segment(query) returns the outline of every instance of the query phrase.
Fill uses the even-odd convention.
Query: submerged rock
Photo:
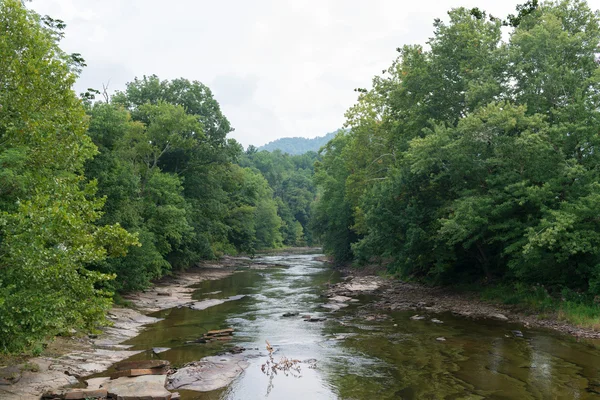
[[[512,330],[511,332],[515,338],[516,337],[523,338],[524,336],[522,332],[518,330]]]
[[[347,304],[343,303],[329,303],[321,306],[321,307],[332,310],[332,311],[336,311],[340,309],[348,306]]]
[[[188,364],[178,370],[168,378],[167,389],[172,390],[178,389],[204,392],[216,390],[224,387],[228,385],[244,371],[250,365],[242,355],[231,355],[229,356],[220,356],[206,357],[199,361]]]
[[[442,342],[446,341],[446,338],[442,337],[438,337],[437,339],[436,337],[436,340]]]
[[[352,300],[352,298],[350,297],[338,295],[329,298],[330,301],[335,302],[342,303],[347,302]]]
[[[169,350],[170,350],[170,348],[162,347],[155,347],[152,349],[153,353],[158,354],[165,352]]]
[[[308,318],[304,319],[304,321],[309,322],[321,322],[326,320],[326,318],[322,317],[311,317],[309,316]]]
[[[438,324],[443,324],[443,321],[440,320],[435,318],[433,318],[432,317],[431,322]]]
[[[119,371],[134,369],[147,369],[169,367],[171,363],[167,360],[132,360],[130,361],[124,361],[120,362],[115,365],[115,369]]]
[[[233,301],[241,299],[245,297],[245,295],[238,295],[234,296],[224,299],[210,299],[196,302],[189,304],[189,308],[196,310],[204,310],[211,307],[223,304],[229,301]]]
[[[283,314],[282,317],[291,317],[298,316],[299,314],[299,312],[287,312]]]
[[[424,320],[426,317],[425,316],[415,315],[409,318],[412,320]]]

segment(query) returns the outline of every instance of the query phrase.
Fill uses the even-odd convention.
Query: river
[[[142,334],[128,342],[134,349],[146,350],[135,358],[163,358],[176,367],[239,345],[250,350],[249,367],[228,388],[206,393],[180,391],[183,399],[282,399],[286,400],[355,399],[600,399],[600,352],[594,344],[544,331],[533,330],[489,320],[473,320],[442,314],[433,316],[444,323],[435,323],[430,320],[415,321],[410,319],[414,312],[380,312],[364,307],[371,299],[363,297],[346,308],[333,312],[321,307],[326,301],[321,294],[327,283],[339,282],[340,277],[325,264],[316,260],[313,254],[261,256],[255,261],[268,264],[264,269],[241,270],[227,278],[199,283],[193,299],[228,299],[236,294],[246,296],[199,311],[185,307],[166,310],[152,314],[165,319],[148,327]],[[275,360],[284,357],[311,362],[299,364],[300,374],[280,374],[267,376],[260,370],[267,358],[265,340],[273,346]],[[224,343],[188,344],[210,329],[235,328],[234,340]],[[306,314],[328,318],[323,322],[306,322],[300,317]],[[150,349],[155,347],[171,348],[157,356]],[[300,312],[298,317],[281,317],[285,312]],[[511,330],[522,329],[524,337],[515,337]]]

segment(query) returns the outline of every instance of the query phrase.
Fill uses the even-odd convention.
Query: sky
[[[63,20],[67,23],[66,36],[60,47],[70,53],[81,53],[87,64],[75,87],[77,93],[107,85],[110,91],[124,89],[126,83],[139,76],[156,74],[162,79],[184,78],[200,81],[211,88],[224,113],[236,130],[230,135],[244,145],[259,146],[278,138],[296,136],[313,138],[341,128],[344,122],[344,113],[356,100],[355,88],[369,88],[372,77],[388,67],[397,56],[396,48],[408,44],[424,44],[432,34],[434,18],[445,18],[449,9],[457,7],[479,7],[500,18],[513,13],[516,5],[525,1],[422,0],[418,1],[380,0],[223,0],[32,0],[28,5],[40,14]],[[600,0],[594,0],[589,4],[598,9]]]

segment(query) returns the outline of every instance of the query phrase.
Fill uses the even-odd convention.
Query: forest
[[[155,280],[210,259],[282,247],[320,245],[337,265],[382,265],[395,277],[438,285],[487,287],[508,302],[530,301],[532,305],[579,310],[597,318],[600,313],[600,159],[595,148],[600,142],[600,71],[599,66],[600,16],[583,1],[527,2],[506,18],[497,18],[479,9],[453,8],[445,20],[435,19],[433,35],[426,45],[403,45],[389,68],[373,78],[371,89],[358,88],[358,101],[345,113],[346,124],[319,150],[292,155],[283,150],[265,151],[250,145],[246,150],[228,135],[234,130],[208,86],[183,78],[162,81],[156,74],[133,79],[124,89],[111,95],[91,89],[78,95],[71,89],[86,64],[82,55],[63,52],[64,21],[36,14],[19,0],[1,0],[0,5],[0,289],[0,352],[39,352],[46,339],[73,330],[92,331],[106,323],[105,314],[121,294],[147,288]]]
[[[253,255],[257,250],[313,243],[308,224],[316,189],[311,180],[316,153],[294,156],[250,149],[245,153],[240,144],[226,136],[233,130],[207,85],[185,79],[161,80],[156,76],[145,76],[128,83],[126,89],[111,96],[92,89],[78,97],[71,88],[86,63],[80,54],[67,54],[58,47],[66,26],[62,21],[37,15],[17,0],[0,1],[0,87],[0,353],[39,349],[44,339],[76,329],[93,330],[106,322],[104,316],[116,294],[147,288],[152,281],[205,260],[238,253]]]
[[[596,318],[600,315],[600,160],[598,151],[600,122],[599,15],[583,1],[569,0],[554,2],[527,1],[505,20],[476,9],[457,8],[450,11],[448,21],[435,20],[433,34],[426,46],[408,45],[398,48],[398,57],[384,73],[373,78],[371,89],[358,89],[358,102],[346,112],[346,128],[322,149],[322,160],[317,162],[315,180],[321,192],[314,211],[316,233],[337,263],[352,261],[359,264],[380,263],[388,266],[389,271],[405,278],[446,285],[493,285],[507,303],[523,299],[539,305],[575,311],[583,304],[591,305],[582,311]]]

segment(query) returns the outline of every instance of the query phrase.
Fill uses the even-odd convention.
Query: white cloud
[[[205,0],[173,0],[168,2],[155,0],[33,0],[29,5],[40,13],[64,20],[68,26],[63,46],[66,51],[82,53],[88,65],[76,86],[78,93],[89,87],[99,88],[110,80],[110,89],[121,89],[136,76],[156,74],[162,79],[184,78],[200,81],[210,86],[236,131],[231,135],[245,145],[260,145],[280,137],[291,136],[319,137],[342,126],[344,120],[343,113],[357,99],[353,88],[369,86],[373,76],[390,65],[396,54],[395,48],[406,44],[425,43],[432,33],[433,18],[446,16],[446,11],[453,7],[480,7],[497,16],[505,16],[525,0],[495,1],[426,0],[409,2],[393,0],[299,0],[228,0],[217,2]],[[598,9],[600,0],[593,0],[589,5]]]

